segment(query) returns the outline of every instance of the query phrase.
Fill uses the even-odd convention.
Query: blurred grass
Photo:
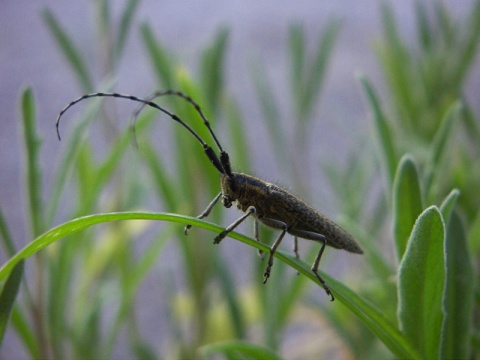
[[[309,268],[314,251],[302,262],[280,251],[267,287],[260,283],[265,262],[259,261],[253,248],[247,283],[240,282],[220,248],[211,246],[212,235],[226,225],[220,204],[213,210],[207,223],[184,215],[198,215],[219,191],[218,174],[189,133],[166,118],[146,109],[140,115],[136,127],[139,151],[130,151],[131,133],[127,126],[114,137],[105,134],[106,146],[101,157],[96,156],[93,140],[86,135],[91,122],[103,121],[117,128],[116,119],[108,115],[99,101],[91,100],[79,117],[66,122],[74,124],[60,145],[63,152],[50,194],[42,194],[41,137],[37,132],[34,92],[27,88],[21,98],[27,207],[25,224],[30,225],[32,242],[15,255],[15,241],[0,209],[0,234],[9,259],[0,270],[0,324],[4,329],[11,314],[10,329],[29,358],[112,358],[121,341],[134,358],[236,358],[250,356],[281,358],[287,333],[299,325],[296,318],[299,309],[308,309],[332,327],[340,344],[351,358],[388,358],[479,357],[480,351],[478,264],[480,245],[480,166],[480,124],[465,95],[465,86],[476,57],[480,34],[480,1],[476,1],[465,18],[453,19],[445,5],[416,3],[417,44],[408,44],[402,37],[395,14],[386,2],[381,8],[384,37],[376,49],[387,90],[380,96],[366,74],[358,77],[372,120],[373,133],[360,135],[343,169],[333,162],[323,165],[340,210],[339,223],[355,235],[364,250],[365,273],[352,274],[345,281],[352,289],[323,273],[338,301],[327,305],[319,301],[318,287],[310,298],[307,278],[317,282]],[[326,24],[312,49],[307,49],[307,35],[301,24],[291,25],[288,36],[290,108],[276,96],[261,60],[252,67],[252,78],[275,158],[300,194],[312,193],[298,173],[298,154],[303,154],[341,24],[337,19]],[[243,111],[227,90],[223,73],[229,41],[229,28],[222,28],[201,53],[196,71],[184,68],[147,23],[140,26],[140,35],[160,89],[178,89],[196,100],[229,151],[235,168],[252,169]],[[140,1],[126,1],[118,23],[111,18],[110,3],[105,0],[95,3],[98,38],[97,51],[102,54],[102,88],[110,90]],[[168,307],[167,323],[158,325],[166,335],[159,343],[143,333],[137,296],[158,262],[171,259],[167,247],[175,247],[179,258],[173,272],[181,272],[162,283],[162,300]],[[44,10],[44,20],[83,92],[97,89],[87,64],[70,36],[51,10]],[[207,143],[214,143],[193,107],[180,99],[166,96],[156,100],[189,123]],[[23,280],[14,264],[37,253],[35,269]],[[267,252],[267,246],[237,233],[230,237]],[[175,215],[132,211],[146,207],[163,208]],[[295,122],[295,133],[289,133],[280,120],[283,116]],[[275,232],[261,227],[262,242],[271,242]],[[161,226],[124,220],[139,219],[162,220]],[[185,237],[178,223],[194,223],[189,235]],[[429,285],[421,287],[416,281],[420,269]],[[446,253],[442,263],[427,255]],[[161,153],[163,140],[169,145],[170,154]],[[414,326],[420,318],[424,329],[437,328],[436,333]],[[393,262],[384,248],[397,251]],[[317,357],[324,347],[320,343],[314,350]],[[301,144],[286,150],[285,143]],[[290,276],[294,267],[302,276]],[[21,295],[12,308],[17,289]],[[139,238],[144,247],[133,246]],[[302,343],[295,350],[302,354]],[[68,235],[68,241],[56,241]]]

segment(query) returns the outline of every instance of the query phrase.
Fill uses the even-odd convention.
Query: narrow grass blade
[[[22,260],[16,264],[4,285],[0,294],[0,347],[3,342],[3,338],[6,330],[15,301],[20,285],[23,276],[24,268],[24,261]]]
[[[29,213],[31,224],[31,231],[34,236],[38,236],[43,230],[43,221],[42,217],[43,213],[43,207],[41,197],[41,175],[39,163],[39,158],[40,140],[36,132],[36,123],[35,104],[32,90],[28,88],[22,92],[22,104],[21,102],[23,125],[24,143],[25,145],[26,171],[28,195]]]
[[[11,320],[12,326],[14,326],[19,339],[22,343],[25,349],[29,354],[31,359],[37,359],[41,358],[41,354],[39,346],[39,340],[29,322],[23,310],[20,310],[20,307],[13,307],[12,312]]]
[[[1,208],[0,206],[0,230],[1,240],[4,247],[6,251],[7,256],[12,256],[15,252],[16,251],[14,242],[10,232]]]
[[[275,158],[282,162],[286,161],[288,158],[285,145],[283,147],[286,137],[282,127],[281,112],[275,98],[273,90],[266,75],[266,70],[261,60],[257,60],[252,65],[253,84],[254,84],[256,90],[256,94],[259,101],[263,117],[266,121],[266,125],[268,126],[268,132],[273,149],[276,155]]]
[[[467,32],[463,40],[463,49],[461,49],[458,63],[456,67],[456,72],[453,76],[454,86],[455,84],[457,89],[461,89],[464,82],[467,77],[468,72],[472,69],[472,64],[476,57],[480,43],[480,1],[477,0],[472,7],[473,7],[469,12],[470,16],[467,20],[467,25],[465,25],[465,29]]]
[[[429,192],[439,165],[446,153],[448,153],[448,141],[453,138],[452,133],[455,122],[458,118],[462,108],[460,103],[456,102],[448,109],[437,132],[431,145],[429,166],[426,179],[426,192]]]
[[[237,170],[242,168],[242,171],[246,171],[251,168],[251,162],[250,157],[251,151],[248,145],[247,136],[238,106],[233,100],[227,99],[226,110],[226,117],[229,125],[230,141],[232,152],[236,156],[235,161],[235,166]]]
[[[443,296],[445,288],[446,271],[445,256],[445,226],[441,213],[437,207],[433,206],[426,209],[418,218],[413,229],[406,251],[399,268],[399,321],[401,329],[406,337],[425,358],[438,358],[440,346],[442,324],[444,320],[443,305]]]
[[[423,209],[422,196],[417,168],[415,163],[409,155],[405,155],[400,161],[397,171],[393,187],[393,207],[394,221],[393,230],[397,256],[397,260],[400,262],[406,249],[411,230]]]
[[[215,358],[222,353],[227,359],[253,359],[276,360],[281,360],[281,357],[270,349],[259,345],[243,341],[234,340],[236,341],[230,341],[206,345],[202,346],[199,350],[202,357],[209,358]]]
[[[446,359],[465,359],[470,357],[470,343],[472,335],[472,324],[474,317],[474,298],[475,290],[474,271],[468,249],[465,230],[459,217],[454,210],[448,223],[446,246],[446,288],[444,298],[445,319],[442,328],[442,333],[440,354],[439,358]]]
[[[119,58],[121,55],[125,45],[128,34],[131,28],[132,21],[138,7],[140,0],[128,0],[127,4],[122,12],[121,18],[118,30],[118,34],[115,45],[115,58]]]
[[[240,339],[245,339],[247,335],[247,328],[245,322],[245,317],[242,311],[237,291],[237,286],[236,286],[227,263],[223,259],[223,258],[219,256],[213,258],[214,262],[215,270],[218,276],[224,296],[229,312],[229,317],[231,320],[234,331],[235,338]]]
[[[320,91],[324,83],[324,79],[327,67],[332,54],[333,49],[340,27],[340,21],[330,21],[327,25],[322,36],[321,36],[311,68],[306,78],[306,87],[302,107],[302,120],[306,121],[314,109],[314,105],[319,96]]]
[[[390,125],[387,118],[382,109],[379,102],[378,97],[369,81],[361,74],[358,78],[363,89],[367,100],[371,109],[376,133],[380,147],[382,159],[385,165],[389,188],[391,188],[395,175],[397,160],[395,148],[394,139]]]
[[[227,28],[222,28],[217,34],[212,45],[211,45],[203,51],[201,61],[201,78],[200,82],[206,94],[208,94],[207,101],[208,99],[208,106],[214,114],[219,106],[224,80],[223,72],[224,68],[224,62],[227,46],[228,44],[229,32]]]
[[[150,26],[146,23],[141,25],[141,34],[151,60],[152,65],[157,76],[159,82],[167,88],[173,88],[174,82],[172,71],[174,65],[169,55],[164,48],[160,46],[156,39]]]
[[[93,85],[83,59],[82,60],[81,52],[76,49],[72,40],[67,34],[53,14],[50,10],[46,9],[43,12],[43,17],[50,31],[64,55],[69,62],[81,85],[83,91],[87,93],[92,91]]]
[[[292,96],[295,114],[301,114],[302,110],[302,98],[303,100],[305,89],[304,84],[305,48],[305,44],[304,31],[301,25],[296,24],[290,27],[289,36],[289,49],[291,66],[290,79],[290,84],[292,91]]]
[[[411,89],[410,78],[415,75],[412,70],[410,54],[403,43],[399,34],[393,9],[391,3],[383,2],[381,6],[381,18],[383,25],[383,32],[385,35],[385,41],[387,45],[382,50],[379,55],[383,66],[385,70],[385,75],[396,100],[396,106],[406,112],[405,117],[409,123],[405,124],[407,127],[411,124],[415,114],[417,114],[415,101]]]

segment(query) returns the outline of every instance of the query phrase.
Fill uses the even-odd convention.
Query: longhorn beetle
[[[316,277],[333,302],[334,297],[325,281],[318,273],[319,264],[326,245],[336,248],[359,254],[363,253],[362,249],[348,232],[281,187],[246,174],[233,172],[231,167],[228,153],[223,149],[201,108],[192,98],[178,91],[172,90],[166,90],[155,94],[146,100],[133,96],[116,93],[95,93],[85,95],[71,102],[59,113],[56,123],[57,134],[60,141],[59,125],[61,117],[71,107],[77,103],[89,98],[98,97],[111,97],[131,100],[143,104],[135,113],[132,127],[134,131],[135,119],[144,106],[149,106],[167,115],[173,120],[180,124],[195,137],[203,147],[206,155],[220,174],[220,183],[221,191],[197,218],[205,218],[220,199],[222,203],[227,209],[234,205],[245,213],[214,238],[214,244],[218,244],[241,223],[251,215],[254,219],[254,237],[259,242],[258,231],[258,220],[269,227],[280,230],[280,234],[271,247],[263,283],[267,281],[270,276],[274,255],[283,238],[287,232],[294,236],[294,254],[298,257],[297,237],[315,241],[322,244],[311,268]],[[153,102],[155,98],[164,95],[172,95],[177,96],[185,100],[195,107],[212,137],[220,152],[219,157],[215,152],[193,129],[178,116]],[[186,234],[192,225],[188,225],[184,228]]]

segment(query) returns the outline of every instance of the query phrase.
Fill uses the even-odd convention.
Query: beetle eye
[[[232,201],[229,196],[223,195],[222,198],[222,203],[226,208],[230,208],[232,205]]]

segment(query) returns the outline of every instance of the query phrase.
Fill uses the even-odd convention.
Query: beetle
[[[311,267],[312,271],[332,301],[334,297],[330,289],[318,272],[320,261],[326,246],[345,250],[352,253],[363,254],[362,250],[352,235],[299,198],[279,186],[247,174],[234,172],[232,170],[228,153],[224,150],[210,124],[200,107],[191,97],[175,90],[164,90],[156,93],[147,99],[142,99],[135,96],[113,93],[104,93],[100,92],[85,95],[71,102],[59,113],[56,123],[57,134],[60,141],[59,123],[64,113],[75,104],[86,99],[96,97],[109,97],[126,99],[142,104],[140,108],[135,112],[132,126],[133,132],[135,128],[135,120],[141,110],[146,106],[152,107],[165,114],[180,124],[195,137],[202,146],[206,155],[220,175],[220,192],[207,207],[197,218],[205,218],[220,200],[224,207],[229,208],[233,205],[245,213],[214,238],[214,244],[218,244],[241,223],[249,217],[253,217],[255,228],[254,235],[256,240],[260,241],[258,235],[258,222],[280,231],[270,250],[263,283],[266,283],[270,275],[274,256],[278,247],[287,233],[294,235],[294,251],[297,258],[298,252],[297,237],[321,243],[321,247]],[[219,151],[219,155],[186,123],[178,116],[153,102],[155,98],[164,95],[172,95],[182,98],[195,107],[217,146]],[[186,235],[192,225],[187,225],[184,231]]]

